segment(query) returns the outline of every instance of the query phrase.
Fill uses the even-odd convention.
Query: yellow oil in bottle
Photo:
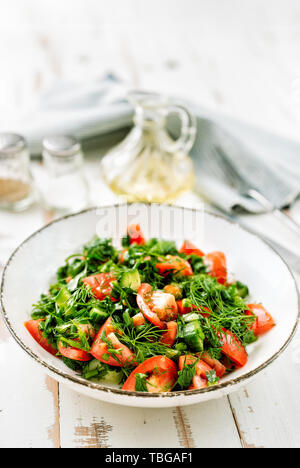
[[[146,97],[139,95],[135,118],[136,125],[124,141],[105,156],[101,164],[101,172],[106,183],[116,194],[124,196],[129,202],[172,202],[185,191],[193,189],[195,181],[193,163],[188,153],[194,141],[196,131],[193,119],[187,111],[181,107],[179,112],[188,114],[191,123],[189,127],[185,126],[185,131],[189,135],[183,135],[176,143],[171,139],[166,130],[166,118],[168,106],[162,105],[157,96]]]

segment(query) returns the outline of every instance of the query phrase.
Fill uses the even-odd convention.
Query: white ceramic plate
[[[262,240],[239,226],[217,216],[199,211],[159,205],[138,205],[130,206],[120,205],[105,208],[88,210],[56,221],[32,235],[14,253],[6,266],[3,276],[1,290],[1,302],[4,318],[10,332],[20,346],[51,376],[79,392],[97,399],[124,405],[146,407],[163,407],[192,404],[223,396],[244,385],[275,360],[291,341],[296,329],[299,313],[297,286],[290,270],[276,252]],[[203,251],[223,250],[227,255],[229,270],[235,273],[235,277],[249,286],[253,301],[262,302],[276,320],[277,325],[274,329],[248,348],[249,360],[246,366],[223,379],[218,386],[190,392],[184,391],[165,394],[153,394],[130,392],[125,392],[120,389],[88,382],[69,369],[58,359],[49,354],[36,344],[22,324],[30,317],[32,304],[38,300],[41,293],[47,291],[50,282],[54,279],[57,268],[63,264],[66,257],[75,252],[97,234],[104,237],[113,237],[118,244],[126,229],[127,222],[134,221],[140,223],[147,237],[161,237],[179,242],[186,238],[196,241]]]

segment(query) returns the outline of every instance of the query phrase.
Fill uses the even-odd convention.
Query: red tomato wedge
[[[135,378],[137,374],[145,374],[150,376],[147,379],[147,388],[149,392],[162,393],[171,391],[177,380],[177,368],[174,362],[168,358],[164,356],[155,356],[145,361],[141,364],[132,372],[127,380],[123,386],[122,390],[131,391],[135,391],[136,383],[136,378]]]
[[[207,380],[197,375],[193,377],[192,385],[189,388],[189,390],[194,390],[206,388],[208,387],[208,383]]]
[[[222,344],[222,353],[226,355],[230,360],[234,362],[237,367],[244,367],[248,360],[248,356],[244,347],[235,336],[230,331],[223,329],[223,333],[217,333],[220,340]]]
[[[92,358],[91,354],[83,350],[72,347],[69,346],[64,344],[63,342],[59,342],[58,347],[59,351],[61,355],[72,360],[86,362],[91,360]],[[95,330],[92,326],[91,324],[79,324],[78,326],[85,334],[87,338],[92,340],[94,339],[96,334]],[[75,340],[78,341],[80,340]]]
[[[225,254],[222,252],[212,252],[204,257],[204,262],[207,266],[209,270],[209,275],[216,278],[219,283],[224,285],[227,281],[227,263]]]
[[[95,330],[91,324],[79,324],[78,327],[84,332],[88,339],[90,339],[89,338],[93,340],[94,339],[96,334]]]
[[[129,241],[130,245],[136,244],[139,245],[145,245],[146,241],[144,236],[141,230],[141,228],[139,224],[131,224],[133,225],[129,225],[127,229],[127,234],[129,238]]]
[[[256,320],[252,327],[250,328],[253,330],[254,334],[258,336],[266,333],[270,330],[275,326],[275,322],[273,318],[265,308],[260,304],[249,304],[248,307],[249,310],[245,313],[248,315],[252,315],[256,316]]]
[[[48,339],[44,338],[41,330],[40,329],[40,324],[45,320],[41,319],[37,319],[39,320],[32,320],[28,321],[24,324],[26,328],[30,334],[39,345],[48,352],[53,355],[57,355],[57,350],[52,346],[48,340]]]
[[[161,329],[165,328],[164,324],[159,318],[157,314],[151,310],[152,302],[152,286],[144,282],[140,287],[138,291],[137,298],[137,304],[142,313],[144,317],[148,320],[154,325]]]
[[[111,316],[104,324],[99,331],[96,336],[91,348],[91,355],[95,358],[104,363],[111,365],[111,366],[122,367],[126,364],[133,363],[135,356],[133,352],[126,346],[120,342],[115,333],[116,331],[113,326]],[[108,350],[110,346],[102,340],[102,335],[106,335],[106,339],[111,343],[111,347],[118,351],[115,355],[109,352]]]
[[[113,288],[113,284],[116,279],[113,274],[109,273],[100,273],[83,279],[83,282],[85,285],[90,287],[95,298],[101,301],[107,296],[111,297],[112,302],[117,300],[111,296]]]
[[[193,274],[193,270],[189,262],[185,260],[180,257],[168,255],[167,257],[166,255],[166,260],[164,260],[156,265],[156,267],[158,271],[161,276],[168,276],[168,274],[172,273],[179,274],[183,276],[192,276]]]
[[[77,361],[86,362],[91,360],[94,358],[89,353],[83,350],[72,347],[66,346],[61,342],[59,342],[58,347],[59,351],[61,355],[69,359]]]
[[[177,319],[178,311],[176,301],[173,295],[162,291],[153,291],[151,299],[151,310],[157,314],[161,321],[168,322]]]
[[[185,241],[179,252],[181,253],[185,253],[187,255],[195,255],[200,257],[204,257],[205,254],[199,249],[191,242],[189,241]]]
[[[221,378],[226,372],[226,368],[219,360],[212,358],[208,352],[205,352],[201,354],[201,359],[207,364],[214,370],[215,370],[217,377]]]
[[[177,302],[178,312],[180,315],[184,315],[189,313],[193,311],[197,311],[198,312],[204,317],[208,317],[211,315],[211,311],[208,308],[204,307],[201,309],[194,306],[192,307],[185,307],[184,305],[184,301],[182,300],[178,301]]]
[[[137,304],[142,313],[144,317],[154,325],[161,329],[165,328],[164,322],[173,320],[177,318],[178,311],[176,302],[174,296],[170,294],[159,291],[153,291],[152,286],[144,282],[140,287],[138,291],[137,298]]]
[[[160,340],[161,343],[166,345],[167,346],[172,347],[175,342],[177,335],[177,322],[173,321],[167,323],[167,331],[163,333],[163,334]]]
[[[196,365],[196,375],[197,375],[206,379],[206,373],[211,371],[213,369],[209,365],[202,360],[199,360],[197,364]],[[193,365],[198,359],[197,357],[190,355],[184,355],[179,357],[179,368],[181,371],[185,367],[189,365]]]
[[[192,308],[188,307],[184,307],[183,302],[183,300],[178,300],[180,301],[177,301],[178,312],[180,315],[184,315],[190,313],[192,310]]]

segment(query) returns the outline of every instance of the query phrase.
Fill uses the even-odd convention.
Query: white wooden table
[[[298,0],[223,0],[153,0],[149,3],[143,0],[42,0],[2,0],[0,8],[0,53],[1,73],[0,96],[0,130],[8,125],[9,120],[38,100],[40,94],[57,80],[98,76],[109,70],[113,70],[135,87],[139,86],[191,98],[205,106],[245,120],[267,129],[299,139],[300,113],[300,5]],[[300,379],[300,335],[271,368],[265,371],[250,385],[229,397],[192,407],[157,410],[124,408],[91,400],[73,392],[49,378],[18,348],[0,320],[0,447],[81,447],[85,448],[124,447],[300,447],[300,408],[299,401]],[[13,249],[28,235],[51,219],[51,215],[36,206],[21,215],[0,212],[0,270]],[[285,230],[265,216],[247,219],[248,223],[271,236],[288,243],[300,252],[299,239],[293,239]],[[87,169],[91,174],[95,202],[101,203],[95,163],[89,163]],[[296,203],[292,211],[300,220],[300,210]]]

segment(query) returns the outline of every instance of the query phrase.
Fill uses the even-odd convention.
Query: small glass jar
[[[42,183],[39,189],[42,203],[47,209],[57,211],[63,214],[70,213],[81,210],[87,207],[89,203],[89,187],[83,171],[83,163],[84,157],[80,144],[74,136],[54,136],[45,138],[43,142],[43,149],[44,175]]]
[[[15,211],[20,211],[24,210],[30,206],[34,200],[34,195],[32,182],[32,178],[29,167],[30,163],[30,157],[28,147],[24,138],[20,135],[9,133],[0,133],[0,208]]]

